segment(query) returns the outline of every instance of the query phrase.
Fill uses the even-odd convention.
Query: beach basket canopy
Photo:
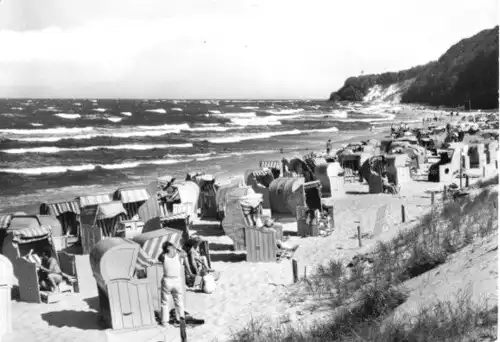
[[[96,218],[97,220],[101,220],[115,217],[121,214],[127,214],[127,212],[124,207],[122,203],[123,202],[116,201],[112,202],[99,204],[97,210],[96,214]]]

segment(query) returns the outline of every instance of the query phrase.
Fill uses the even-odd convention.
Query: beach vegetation
[[[289,294],[289,300],[313,312],[327,311],[326,317],[309,325],[280,323],[272,324],[269,319],[254,319],[243,329],[233,333],[231,341],[255,342],[260,341],[357,341],[470,341],[496,337],[497,307],[492,308],[485,303],[479,305],[471,299],[471,288],[463,289],[454,298],[435,302],[429,306],[422,307],[410,317],[395,317],[394,312],[408,297],[408,291],[405,287],[405,282],[446,263],[451,255],[459,251],[479,238],[494,234],[498,229],[498,193],[497,188],[498,176],[471,187],[469,196],[455,200],[451,199],[422,217],[418,223],[401,231],[389,241],[380,241],[371,253],[356,256],[352,261],[332,260],[318,267],[313,274],[295,284]]]

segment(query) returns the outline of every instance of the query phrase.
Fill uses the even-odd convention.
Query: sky
[[[245,98],[322,99],[341,87],[346,78],[354,75],[400,70],[435,60],[457,41],[498,24],[498,4],[496,0],[280,0],[2,0],[0,6],[0,97],[153,98]]]

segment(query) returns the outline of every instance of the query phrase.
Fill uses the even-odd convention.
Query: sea
[[[161,173],[181,174],[198,167],[212,167],[213,174],[224,160],[237,160],[243,164],[246,156],[264,155],[279,151],[286,153],[295,150],[301,150],[318,143],[318,137],[328,137],[334,141],[347,138],[350,132],[369,129],[373,125],[384,125],[399,119],[397,109],[392,105],[365,103],[335,103],[319,100],[170,100],[153,99],[137,100],[114,99],[2,99],[0,103],[0,207],[17,196],[35,193],[43,195],[43,191],[53,192],[63,188],[87,188],[101,185],[118,186],[141,179],[150,179]]]

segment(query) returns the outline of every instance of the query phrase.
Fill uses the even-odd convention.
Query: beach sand
[[[187,292],[187,311],[197,318],[205,319],[206,324],[187,330],[190,341],[211,341],[216,338],[224,342],[231,332],[243,328],[252,317],[269,317],[278,321],[286,321],[295,317],[303,324],[308,322],[297,309],[286,302],[287,288],[293,281],[291,261],[286,259],[279,263],[247,263],[243,252],[233,252],[231,239],[220,230],[218,222],[197,221],[192,232],[210,241],[213,268],[222,274],[215,292],[210,294]],[[301,246],[295,254],[302,275],[305,265],[311,270],[319,264],[332,259],[344,259],[369,250],[377,241],[388,239],[407,226],[415,224],[420,216],[431,208],[429,190],[441,190],[444,184],[412,181],[402,187],[401,196],[367,194],[367,184],[347,184],[347,194],[335,200],[335,214],[336,228],[333,234],[327,237],[315,237],[301,238],[296,236],[296,223],[284,223],[284,230],[291,243],[296,243]],[[163,330],[159,328],[135,332],[102,332],[98,320],[98,301],[95,293],[75,294],[55,304],[31,304],[13,301],[14,333],[5,337],[3,341],[19,341],[19,337],[27,341],[54,342],[73,341],[114,341],[163,341]],[[374,218],[378,209],[381,205],[388,205],[390,213],[387,220],[389,229],[373,237],[374,220],[365,218]],[[358,222],[363,222],[361,234],[369,234],[363,241],[363,247],[358,248],[356,234]],[[168,341],[178,341],[179,331],[173,327],[167,327]],[[401,223],[401,204],[406,207],[406,223]]]
[[[232,240],[222,232],[217,221],[197,221],[191,233],[202,237],[210,242],[212,268],[222,273],[214,294],[207,294],[188,291],[186,310],[196,318],[205,319],[205,324],[187,330],[188,341],[226,341],[232,332],[242,329],[253,318],[264,317],[281,322],[306,325],[321,317],[321,312],[304,312],[301,308],[290,303],[287,299],[293,279],[291,261],[286,259],[279,263],[247,263],[243,252],[232,252]],[[396,235],[400,230],[415,224],[422,215],[430,210],[430,191],[443,189],[444,183],[431,183],[423,181],[410,181],[402,186],[400,195],[368,194],[368,185],[357,183],[346,185],[346,195],[334,200],[336,229],[330,236],[301,238],[296,235],[296,222],[284,223],[284,235],[289,237],[289,242],[301,245],[295,254],[302,277],[306,266],[311,271],[318,265],[333,259],[346,259],[369,250],[380,240],[387,240]],[[179,329],[170,326],[165,329],[159,328],[130,332],[103,331],[99,324],[97,291],[92,293],[71,295],[54,304],[30,304],[16,301],[12,302],[14,332],[4,337],[3,342],[25,341],[46,342],[83,341],[89,342],[112,341],[180,341]],[[374,233],[375,217],[378,209],[386,204],[388,208],[387,229]],[[225,175],[240,173],[251,166],[258,167],[258,157],[235,167]],[[362,248],[358,247],[356,235],[358,224],[365,235]],[[405,207],[406,223],[401,223],[401,205]],[[353,141],[370,139],[366,131],[364,138],[352,137]],[[374,137],[384,136],[387,130],[380,129]],[[266,160],[277,156],[266,156]],[[470,281],[476,281],[472,276]],[[87,280],[95,283],[94,279]]]

